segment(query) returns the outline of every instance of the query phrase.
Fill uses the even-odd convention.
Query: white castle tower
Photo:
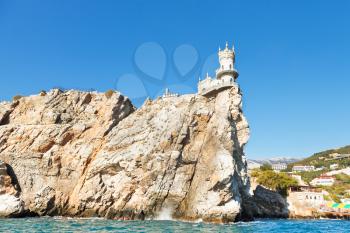
[[[226,46],[224,50],[221,50],[219,47],[219,51],[218,53],[220,66],[219,69],[216,70],[216,78],[219,79],[225,78],[227,77],[236,79],[238,77],[238,73],[237,72],[234,68],[235,59],[235,55],[234,48],[230,49],[228,48],[228,44],[226,41]]]
[[[220,67],[216,71],[216,76],[213,80],[207,73],[207,77],[203,80],[199,82],[198,86],[198,90],[199,94],[204,95],[209,95],[214,94],[224,89],[230,88],[237,85],[235,82],[238,76],[238,72],[234,69],[235,57],[235,53],[234,48],[230,49],[227,42],[224,50],[219,49],[218,55]]]

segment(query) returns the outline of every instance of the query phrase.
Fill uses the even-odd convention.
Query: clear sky
[[[166,86],[181,93],[195,92],[198,78],[208,72],[212,75],[216,64],[216,53],[219,45],[224,46],[226,40],[236,48],[236,67],[240,74],[238,81],[244,93],[244,110],[251,127],[251,138],[246,151],[249,158],[261,158],[281,156],[306,156],[321,150],[350,144],[350,0],[332,0],[254,0],[201,1],[189,0],[173,1],[135,0],[131,1],[22,0],[0,0],[0,100],[9,100],[16,94],[28,95],[55,87],[103,91],[114,88],[129,96],[139,106],[146,96],[156,97]]]

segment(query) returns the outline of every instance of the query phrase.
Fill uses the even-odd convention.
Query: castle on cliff
[[[216,71],[216,77],[214,78],[210,77],[208,74],[204,80],[200,80],[198,84],[198,93],[204,96],[212,95],[224,89],[227,89],[237,85],[235,82],[238,76],[238,72],[234,69],[235,57],[235,53],[234,48],[230,49],[227,42],[224,50],[219,49],[218,54],[220,66]]]

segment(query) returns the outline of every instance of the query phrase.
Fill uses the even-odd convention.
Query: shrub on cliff
[[[44,90],[41,90],[40,92],[40,96],[46,96],[47,94],[48,93]]]
[[[13,97],[13,101],[17,101],[21,99],[23,96],[19,95],[17,95]]]
[[[105,93],[105,95],[108,99],[112,97],[115,92],[114,90],[107,90]]]
[[[272,170],[268,170],[262,171],[264,170],[256,170],[252,172],[252,177],[255,177],[258,183],[263,186],[272,190],[279,192],[281,195],[286,196],[288,187],[293,186],[297,186],[298,182],[293,178],[284,173],[277,173]]]

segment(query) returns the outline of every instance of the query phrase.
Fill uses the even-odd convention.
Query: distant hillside
[[[300,159],[289,157],[275,157],[277,158],[264,159],[260,160],[256,160],[248,159],[248,168],[251,169],[257,168],[264,164],[274,164],[285,163],[287,164],[294,163],[300,160]]]
[[[350,166],[350,158],[341,158],[341,156],[349,155],[350,153],[350,145],[336,149],[332,149],[313,154],[313,155],[309,157],[299,161],[289,164],[288,168],[291,169],[292,166],[297,165],[312,165],[316,167],[316,168],[323,167],[330,168],[328,167],[332,164],[338,164],[340,168]]]
[[[300,161],[300,159],[289,157],[278,157],[274,158],[258,160],[249,160],[250,162],[260,164],[260,165],[265,164],[273,164],[284,163],[288,164],[298,162],[296,161]]]

